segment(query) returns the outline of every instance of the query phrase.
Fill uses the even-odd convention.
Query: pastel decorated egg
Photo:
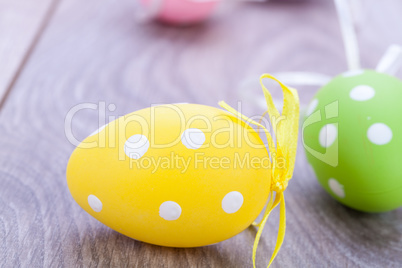
[[[218,2],[214,0],[141,0],[146,13],[151,17],[167,23],[183,25],[191,24],[200,22],[204,20],[212,14]]]
[[[307,153],[307,157],[313,168],[321,185],[336,199],[349,207],[366,212],[379,212],[392,210],[402,206],[402,104],[402,82],[395,77],[369,70],[358,70],[345,73],[337,77],[319,91],[309,105],[303,128],[304,147]]]
[[[101,222],[113,229],[134,239],[158,245],[176,247],[195,247],[216,243],[234,236],[249,226],[258,216],[267,201],[271,185],[271,179],[268,152],[257,132],[243,121],[223,110],[207,106],[192,104],[177,104],[156,106],[131,113],[112,122],[87,138],[74,151],[69,161],[67,169],[67,180],[72,196],[83,209]]]

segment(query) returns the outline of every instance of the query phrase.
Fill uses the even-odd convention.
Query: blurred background
[[[332,77],[348,69],[338,19],[333,1],[316,0],[251,2],[221,1],[204,22],[185,26],[160,22],[144,17],[144,6],[137,0],[86,0],[0,0],[0,260],[0,267],[61,267],[65,266],[138,267],[250,267],[255,230],[250,228],[237,236],[216,245],[193,249],[164,248],[134,241],[111,230],[83,211],[70,196],[65,179],[66,164],[74,147],[66,138],[64,126],[68,111],[79,103],[92,103],[107,110],[102,119],[96,109],[85,109],[76,114],[72,122],[73,135],[80,141],[85,138],[111,116],[116,117],[159,103],[189,102],[215,106],[221,99],[234,106],[240,99],[239,90],[247,91],[250,96],[262,97],[257,80],[260,74],[295,71],[318,72]],[[288,227],[284,245],[272,267],[400,267],[402,263],[402,209],[382,214],[366,214],[349,209],[336,202],[320,187],[308,166],[303,151],[299,150],[294,179],[287,190]],[[374,68],[390,44],[402,44],[402,1],[354,0],[352,5],[360,49],[361,63],[364,68]],[[258,267],[265,266],[276,241],[278,215],[274,213],[259,247]],[[314,86],[300,86],[299,90],[302,106],[306,106],[319,88]],[[262,114],[263,108],[244,101],[243,112],[248,115]],[[281,93],[275,90],[274,96],[281,99]],[[402,78],[401,70],[395,76]]]

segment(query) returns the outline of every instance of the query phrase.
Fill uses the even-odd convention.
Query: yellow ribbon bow
[[[286,160],[286,168],[282,169],[276,168],[275,165],[271,165],[271,183],[270,198],[262,219],[260,223],[253,223],[253,226],[259,227],[255,240],[253,248],[253,267],[256,267],[255,262],[257,249],[260,238],[265,225],[271,212],[276,206],[280,205],[280,215],[278,235],[276,244],[268,266],[269,267],[272,263],[282,245],[284,238],[286,226],[286,218],[285,201],[283,192],[287,188],[288,182],[292,177],[293,173],[296,155],[298,134],[299,112],[299,98],[296,90],[288,87],[282,83],[270,74],[263,74],[260,78],[260,82],[267,105],[267,112],[264,113],[263,116],[267,113],[270,115],[271,123],[276,140],[276,145],[268,130],[261,124],[245,116],[227,104],[223,101],[219,102],[219,105],[231,113],[246,121],[263,129],[266,135],[268,143],[268,147],[271,158],[271,164],[274,158],[278,159],[282,158]],[[270,93],[263,83],[263,78],[268,78],[278,82],[282,89],[284,97],[282,114],[280,114],[274,104]],[[272,199],[275,191],[275,199]]]

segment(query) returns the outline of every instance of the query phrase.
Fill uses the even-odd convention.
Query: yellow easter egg
[[[88,137],[74,151],[69,161],[67,169],[67,182],[72,195],[78,204],[86,211],[101,222],[113,229],[134,239],[158,245],[176,247],[195,247],[216,243],[232,237],[247,228],[257,217],[262,210],[268,198],[271,182],[270,162],[268,152],[257,132],[245,122],[225,111],[213,107],[191,104],[177,104],[156,106],[131,113],[112,122],[95,134]]]

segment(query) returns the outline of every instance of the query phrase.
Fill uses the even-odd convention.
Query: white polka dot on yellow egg
[[[159,209],[159,215],[164,219],[170,221],[176,220],[180,217],[182,210],[179,204],[173,201],[167,201],[162,203]]]
[[[125,143],[124,148],[125,154],[129,157],[133,159],[138,159],[142,157],[148,150],[150,145],[148,139],[143,135],[138,134],[131,136]]]
[[[205,134],[199,129],[193,128],[191,128],[184,131],[181,137],[181,140],[184,146],[185,146],[189,149],[197,149],[201,147],[204,143],[206,139],[205,136]]]
[[[88,203],[91,208],[96,212],[100,212],[102,209],[103,205],[99,198],[94,195],[89,195],[88,198]]]
[[[236,191],[234,191],[225,195],[225,196],[222,201],[222,208],[226,213],[231,214],[236,212],[242,207],[244,200],[243,196],[240,192]]]

